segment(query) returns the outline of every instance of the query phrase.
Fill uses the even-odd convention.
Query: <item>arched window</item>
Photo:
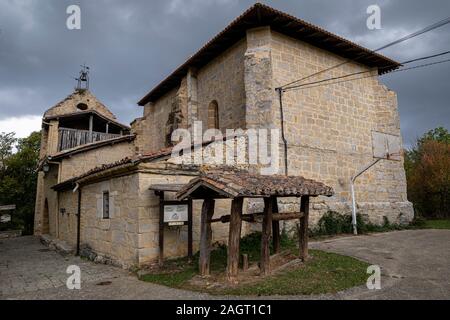
[[[209,104],[208,111],[208,129],[219,129],[219,111],[218,104],[216,100],[214,100]]]

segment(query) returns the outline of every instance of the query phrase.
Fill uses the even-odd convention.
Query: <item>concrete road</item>
[[[382,273],[381,290],[371,291],[365,287],[351,290],[338,294],[335,298],[351,299],[450,299],[450,230],[415,230],[376,234],[367,236],[341,238],[322,242],[312,243],[310,247],[318,249],[355,257],[381,267]]]
[[[64,257],[57,253],[46,248],[35,237],[23,237],[14,239],[0,241],[0,299],[200,299],[214,299],[219,297],[169,288],[139,281],[136,277],[123,270],[114,267],[95,264],[72,256]],[[349,237],[311,243],[311,248],[334,252],[355,257],[380,266],[382,270],[381,290],[371,291],[364,286],[333,295],[311,296],[265,297],[265,299],[450,299],[450,230],[421,230],[386,233],[359,237]],[[82,290],[69,290],[66,286],[68,275],[66,271],[69,265],[78,265],[81,270]],[[241,299],[241,297],[222,297],[228,299]]]

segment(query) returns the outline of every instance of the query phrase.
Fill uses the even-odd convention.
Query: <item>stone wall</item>
[[[133,266],[138,264],[139,247],[138,234],[138,225],[140,210],[140,198],[139,181],[137,173],[136,174],[120,177],[82,187],[81,214],[81,239],[80,243],[83,248],[87,246],[99,256],[112,261],[126,268]],[[103,219],[102,214],[103,191],[109,191],[110,199],[110,219]]]
[[[58,217],[58,233],[57,238],[64,241],[68,244],[75,249],[77,240],[77,227],[78,221],[77,217],[78,209],[78,192],[73,192],[72,189],[64,192],[60,192],[58,197],[59,209],[57,213]]]
[[[379,83],[376,70],[372,70],[372,77],[354,81],[300,90],[288,91],[283,96],[286,136],[289,147],[289,175],[300,175],[321,181],[333,187],[337,195],[330,199],[316,199],[313,203],[312,223],[317,221],[322,213],[330,209],[345,212],[350,212],[350,178],[361,168],[373,161],[372,146],[372,131],[380,131],[400,136],[400,127],[396,95]],[[381,223],[384,215],[392,222],[401,222],[410,221],[413,216],[412,206],[407,200],[405,175],[402,161],[382,161],[358,179],[356,186],[356,195],[360,212],[368,215],[373,222]],[[274,88],[343,62],[344,59],[331,53],[272,31],[271,36],[271,53]],[[307,79],[311,81],[362,71],[370,71],[367,67],[354,63],[348,63],[321,76]],[[275,126],[280,127],[280,116],[278,99],[274,91],[272,102]]]
[[[179,184],[187,183],[197,175],[196,170],[180,170],[179,166],[165,162],[143,163],[139,166],[139,170],[126,176],[117,177],[88,185],[82,186],[81,213],[81,248],[87,247],[104,261],[108,261],[126,268],[156,262],[159,256],[159,197],[148,189],[155,184]],[[64,214],[60,214],[59,221],[59,239],[65,241],[72,246],[76,246],[76,231],[77,193],[68,190],[59,193],[59,209],[64,208]],[[166,258],[182,257],[187,255],[187,226],[181,227],[165,227],[164,253]],[[198,250],[200,235],[200,224],[202,201],[193,201],[193,245],[194,253]],[[213,233],[213,243],[226,243],[228,239],[228,224],[214,223],[212,227]],[[215,218],[230,214],[231,200],[217,200],[215,208]],[[102,211],[102,197],[104,191],[109,191],[110,197],[110,219],[103,219],[101,215]],[[250,233],[250,225],[244,222],[242,231],[243,235]],[[166,200],[172,200],[174,193],[166,193]],[[247,211],[248,203],[244,203],[244,215]]]
[[[245,102],[244,77],[244,54],[246,50],[246,42],[242,40],[228,49],[197,72],[198,100],[198,120],[202,121],[204,130],[208,129],[208,108],[211,102],[216,101],[218,105],[219,115],[219,127],[224,133],[226,129],[232,129],[245,128]]]
[[[144,106],[144,114],[142,118],[136,120],[132,125],[132,132],[138,135],[135,140],[136,153],[154,152],[166,147],[166,136],[165,127],[169,118],[169,115],[172,109],[172,105],[175,99],[179,88],[176,88],[169,92],[157,101],[154,103],[151,102]]]
[[[109,164],[127,157],[132,157],[134,154],[134,146],[132,141],[126,141],[111,145],[107,145],[80,153],[72,155],[71,157],[64,158],[61,163],[62,164],[60,181],[64,181],[89,171],[89,170],[104,164]]]
[[[149,169],[154,172],[146,172],[139,173],[139,188],[140,186],[138,217],[138,229],[139,263],[142,264],[156,262],[159,255],[159,198],[153,191],[149,190],[150,186],[154,184],[175,184],[186,183],[192,179],[193,175],[184,175],[164,174],[158,173],[158,169],[160,170],[166,168],[164,163],[159,165],[149,165]],[[187,226],[181,227],[165,227],[164,236],[164,253],[165,257],[178,257],[187,255],[187,241],[188,235],[187,230]],[[166,194],[166,200],[171,200],[171,193]],[[197,216],[197,209],[194,205],[193,216]],[[194,230],[198,229],[194,219]],[[194,232],[194,239],[196,239],[196,232]]]
[[[58,229],[58,198],[57,193],[52,190],[51,187],[59,182],[58,178],[59,170],[59,166],[54,164],[50,166],[50,171],[44,174],[44,172],[39,172],[38,177],[35,212],[34,223],[34,232],[36,235],[49,234],[54,237],[57,237]],[[48,213],[48,217],[44,218],[44,213]]]
[[[115,115],[104,105],[88,90],[80,90],[74,92],[59,103],[45,112],[44,117],[48,117],[66,114],[74,113],[80,111],[76,106],[81,103],[88,105],[88,110],[94,110],[110,119],[116,119]]]
[[[149,263],[157,261],[159,252],[159,198],[153,192],[149,190],[150,186],[156,184],[183,184],[187,183],[197,175],[197,171],[181,171],[178,166],[168,163],[160,162],[156,163],[143,164],[147,169],[139,174],[140,189],[139,230],[139,259],[140,263]],[[188,237],[187,226],[181,227],[165,227],[164,239],[164,249],[165,257],[181,257],[187,255],[187,241]],[[201,210],[203,201],[197,200],[193,202],[193,249],[195,254],[199,247]],[[228,239],[228,224],[215,223],[211,226],[213,235],[212,242],[227,243]],[[230,214],[231,200],[217,200],[215,206],[215,218]],[[243,235],[247,234],[249,230],[248,224],[244,222],[242,230]],[[166,200],[172,200],[174,193],[166,193]],[[246,211],[244,204],[244,214]]]
[[[212,101],[217,101],[219,113],[219,126],[221,130],[245,128],[245,104],[244,75],[244,54],[246,50],[246,42],[241,40],[199,70],[189,70],[188,74],[183,78],[178,87],[172,90],[156,101],[147,103],[144,107],[144,115],[132,124],[132,132],[138,134],[135,143],[137,152],[155,152],[167,146],[167,137],[171,130],[174,110],[181,110],[181,121],[174,127],[179,128],[190,128],[195,121],[202,121],[204,132],[208,127],[208,107]]]
[[[272,100],[274,92],[273,81],[271,51],[271,33],[269,27],[264,27],[247,30],[247,49],[245,53],[245,73],[246,115],[246,128],[269,128],[273,127],[273,122],[274,116],[272,108]]]

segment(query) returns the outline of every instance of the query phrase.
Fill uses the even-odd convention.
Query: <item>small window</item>
[[[80,111],[84,111],[88,109],[88,106],[84,103],[80,103],[77,105],[77,109],[82,110]]]
[[[219,129],[219,110],[217,101],[213,100],[209,105],[208,110],[208,129]]]
[[[109,191],[104,191],[103,194],[103,213],[102,215],[103,219],[109,219],[110,217],[110,210],[109,195]]]

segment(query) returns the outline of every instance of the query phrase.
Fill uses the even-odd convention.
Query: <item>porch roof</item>
[[[333,196],[334,192],[332,188],[322,183],[299,176],[266,175],[253,174],[246,171],[218,169],[207,171],[202,171],[199,177],[194,179],[180,190],[175,197],[180,200],[191,198],[203,199],[207,197],[222,198],[232,198],[247,197],[251,198],[276,196],[277,197],[326,196]]]

